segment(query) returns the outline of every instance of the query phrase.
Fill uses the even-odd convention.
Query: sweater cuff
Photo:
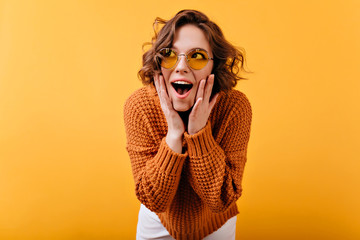
[[[186,132],[184,133],[184,137],[187,143],[188,147],[188,152],[189,156],[195,157],[204,155],[209,152],[216,147],[217,143],[212,135],[211,123],[209,119],[205,127],[195,134],[191,135],[190,135]]]
[[[164,137],[161,142],[159,148],[158,152],[156,156],[158,160],[159,167],[161,170],[170,174],[175,174],[181,173],[183,164],[188,155],[187,153],[181,154],[178,153],[174,151],[167,145],[166,141],[166,137]]]

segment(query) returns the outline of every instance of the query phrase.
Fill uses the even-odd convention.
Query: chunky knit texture
[[[252,110],[249,102],[245,94],[236,90],[231,90],[227,93],[221,92],[204,128],[194,135],[190,135],[185,131],[183,139],[183,154],[176,153],[166,144],[167,122],[160,105],[160,100],[154,87],[150,85],[141,88],[134,92],[127,100],[124,106],[124,116],[127,139],[127,144],[126,148],[129,154],[135,183],[135,193],[140,202],[158,215],[163,225],[175,239],[201,239],[220,228],[227,220],[239,213],[236,202],[242,193],[242,181],[244,169],[247,158],[247,149],[250,133]]]

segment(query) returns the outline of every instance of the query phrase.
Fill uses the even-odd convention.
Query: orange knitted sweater
[[[175,239],[201,239],[220,228],[228,219],[238,214],[236,201],[242,194],[242,181],[247,152],[252,115],[251,106],[245,94],[236,90],[231,90],[227,93],[221,92],[213,108],[206,126],[194,135],[190,135],[185,131],[183,139],[183,154],[176,153],[166,144],[167,122],[160,105],[160,101],[156,91],[152,84],[137,90],[126,101],[124,107],[124,117],[127,139],[127,144],[126,148],[130,157],[135,185],[135,193],[140,202],[152,211],[156,213],[164,226]]]

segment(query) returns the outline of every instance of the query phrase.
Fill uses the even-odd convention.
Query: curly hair
[[[160,53],[159,55],[159,50],[163,48],[170,48],[172,47],[175,35],[177,29],[187,24],[195,25],[203,31],[209,42],[214,58],[214,63],[212,72],[215,76],[215,80],[213,88],[212,95],[220,91],[226,91],[236,86],[238,80],[246,79],[239,75],[241,70],[247,72],[244,67],[245,61],[245,50],[241,48],[237,48],[227,41],[218,25],[213,22],[204,14],[196,10],[181,10],[171,19],[167,21],[161,18],[157,17],[153,23],[154,35],[151,42],[144,43],[143,48],[147,45],[151,45],[151,48],[143,54],[143,67],[139,70],[138,75],[144,85],[152,84],[154,80],[154,75],[161,72],[161,67],[159,63]],[[164,24],[160,31],[156,31],[160,24]]]

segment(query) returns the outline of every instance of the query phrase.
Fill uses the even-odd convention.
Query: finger
[[[164,77],[161,75],[159,76],[160,88],[162,98],[166,104],[169,109],[172,109],[173,108],[171,102],[171,101],[168,95],[166,88]]]
[[[203,98],[204,94],[204,88],[206,83],[206,79],[202,79],[199,84],[199,86],[197,90],[196,99],[198,99]]]
[[[189,117],[192,118],[196,119],[196,115],[200,106],[200,105],[203,100],[202,98],[198,98],[192,109]]]
[[[156,74],[154,74],[154,83],[157,93],[158,91],[158,75]]]
[[[205,85],[204,100],[206,103],[209,103],[210,97],[211,95],[214,82],[214,74],[210,74],[212,75],[209,75],[206,86]]]
[[[159,83],[160,89],[159,89],[165,98],[166,94],[167,96],[166,88],[163,76],[160,75],[159,78]]]
[[[159,80],[159,74],[156,74],[154,77],[154,81],[157,93],[160,99],[161,99],[161,92]]]
[[[209,102],[209,107],[210,113],[211,111],[214,106],[219,95],[219,93],[217,93],[212,99],[210,103]]]

